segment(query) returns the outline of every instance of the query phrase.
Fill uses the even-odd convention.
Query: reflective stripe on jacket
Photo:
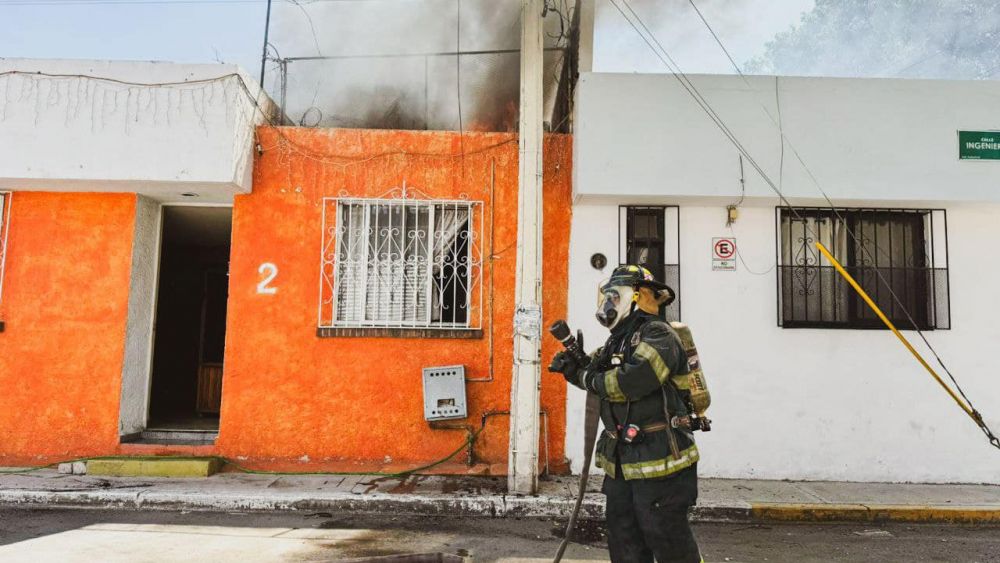
[[[601,417],[607,430],[616,430],[616,424],[633,424],[644,427],[667,421],[664,406],[666,400],[670,417],[688,415],[684,394],[688,393],[686,376],[689,372],[686,353],[679,338],[670,326],[654,315],[638,311],[624,334],[612,334],[605,346],[613,346],[617,350],[625,340],[621,362],[618,366],[596,366],[602,371],[593,375],[591,387],[602,398]],[[640,442],[627,444],[603,432],[596,445],[596,462],[608,475],[629,480],[667,477],[696,463],[700,457],[691,433],[669,427],[666,431],[644,433]],[[674,457],[671,446],[671,435],[676,441],[678,455]],[[621,474],[617,475],[616,464],[620,462]]]

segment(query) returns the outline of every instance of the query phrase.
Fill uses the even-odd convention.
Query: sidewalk
[[[278,476],[227,472],[204,478],[121,478],[60,474],[53,469],[28,473],[0,475],[0,505],[111,507],[117,508],[222,511],[292,511],[331,512],[354,511],[381,513],[438,514],[496,517],[566,517],[572,509],[578,482],[574,478],[560,477],[543,480],[537,496],[506,495],[506,481],[498,477],[454,476],[411,476],[403,478],[356,475],[324,475]],[[699,521],[825,521],[880,522],[889,521],[1000,524],[1000,485],[929,485],[701,479],[699,501],[692,518]],[[603,496],[599,494],[600,477],[591,478],[581,517],[603,518]]]

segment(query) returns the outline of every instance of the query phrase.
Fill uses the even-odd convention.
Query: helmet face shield
[[[605,280],[599,284],[598,304],[596,314],[597,320],[608,329],[612,329],[624,318],[631,313],[635,296],[635,291],[631,286],[611,285],[611,280]]]

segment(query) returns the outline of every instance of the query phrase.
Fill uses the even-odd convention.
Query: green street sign
[[[962,160],[1000,160],[1000,131],[959,131],[959,158]]]

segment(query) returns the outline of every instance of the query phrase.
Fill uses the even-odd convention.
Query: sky
[[[230,62],[239,64],[254,76],[259,73],[266,0],[0,0],[0,57],[127,59],[187,62]],[[700,7],[740,64],[761,52],[766,41],[798,21],[801,13],[811,8],[814,0],[697,0]],[[687,72],[733,72],[686,0],[631,0],[632,7],[652,26]],[[595,70],[607,71],[663,72],[661,65],[607,0],[597,0],[598,24]],[[284,23],[280,18],[303,18],[302,10],[288,6],[288,0],[274,0],[286,5],[275,11],[278,27]],[[420,0],[376,0],[371,6],[385,8],[387,4]],[[283,56],[316,54],[284,52],[280,43],[276,45]],[[309,3],[315,0],[300,0],[309,11]]]
[[[99,4],[94,0],[0,0],[0,57],[114,59],[189,62],[229,62],[239,64],[253,76],[259,74],[266,4],[259,0],[247,0],[238,2],[215,0],[176,0],[161,3]]]
[[[814,7],[814,0],[697,0],[695,3],[741,68],[745,62],[762,53],[766,43],[778,33],[787,30],[799,22],[801,15]],[[629,5],[652,30],[655,36],[685,73],[706,73],[731,74],[735,72],[730,63],[698,16],[688,0],[629,0]],[[664,65],[652,52],[618,10],[608,0],[597,0],[597,6],[594,65],[596,71],[611,72],[666,72]]]

